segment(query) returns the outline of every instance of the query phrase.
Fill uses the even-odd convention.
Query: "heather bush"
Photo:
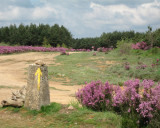
[[[90,52],[90,50],[88,49],[72,49],[72,48],[70,49],[62,47],[50,47],[50,45],[48,44],[43,46],[47,46],[45,47],[40,47],[24,46],[0,46],[0,54],[6,54],[19,53],[32,51],[39,52],[60,52],[69,51],[73,52],[75,51],[86,52]]]
[[[141,127],[139,128],[149,125],[150,123],[153,124],[153,122],[157,121],[156,124],[160,124],[159,117],[160,113],[160,84],[159,84],[155,86],[155,83],[151,80],[146,80],[146,79],[141,82],[140,82],[139,78],[134,80],[129,80],[125,82],[124,81],[123,87],[118,86],[114,86],[106,82],[105,85],[102,82],[98,81],[94,81],[88,84],[83,88],[76,93],[76,97],[81,104],[86,107],[91,109],[100,111],[107,110],[113,110],[118,113],[124,117],[122,121],[122,123],[123,127],[127,128],[128,127]]]
[[[70,54],[65,51],[62,51],[60,55],[68,55]]]
[[[91,55],[96,56],[96,52],[95,52]]]
[[[101,48],[97,48],[98,53],[99,52],[103,52],[107,53],[113,49],[111,48],[99,47]]]
[[[151,48],[151,46],[148,46],[147,43],[142,41],[143,42],[139,42],[135,44],[132,44],[132,49],[138,49],[147,50]]]
[[[128,62],[127,61],[124,65],[125,70],[129,70],[130,68],[130,66]]]
[[[88,108],[99,111],[103,111],[107,109],[110,109],[110,107],[112,103],[112,93],[113,89],[112,85],[110,85],[107,81],[104,86],[103,83],[99,81],[92,81],[92,82],[88,84],[83,88],[77,91],[79,92],[76,93],[76,97],[78,100],[82,105],[87,107]]]

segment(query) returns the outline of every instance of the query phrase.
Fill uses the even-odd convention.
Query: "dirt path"
[[[37,60],[43,60],[47,65],[50,64],[55,64],[55,57],[59,55],[59,53],[46,53],[31,52],[29,53],[24,53],[9,55],[0,55],[0,101],[4,99],[9,98],[11,93],[11,89],[13,90],[16,88],[22,87],[22,86],[27,84],[27,69],[29,65],[30,64],[34,63]],[[78,88],[80,88],[80,86],[63,86],[61,82],[57,82],[49,81],[49,85],[50,87],[54,87],[54,89],[50,89],[50,96],[51,102],[55,102],[63,104],[67,104],[72,100],[74,100],[74,95]]]

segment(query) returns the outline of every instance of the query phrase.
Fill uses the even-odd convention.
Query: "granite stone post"
[[[24,107],[32,110],[40,110],[42,106],[45,106],[50,104],[50,95],[49,91],[48,76],[48,67],[45,65],[31,64],[33,65],[29,65],[28,72],[28,77],[26,90],[26,94]]]

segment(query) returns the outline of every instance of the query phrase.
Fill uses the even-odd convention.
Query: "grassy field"
[[[110,83],[117,84],[123,83],[125,81],[129,79],[137,78],[142,79],[153,79],[154,81],[158,81],[160,76],[160,69],[156,67],[153,68],[151,65],[157,61],[155,60],[159,57],[158,54],[155,55],[150,52],[146,51],[134,51],[129,55],[119,55],[117,51],[115,50],[111,52],[110,51],[107,55],[101,52],[97,52],[96,56],[92,56],[93,52],[85,52],[72,54],[68,56],[63,55],[59,56],[56,57],[56,63],[60,63],[60,65],[50,65],[49,68],[49,77],[54,81],[58,81],[60,80],[64,82],[64,84],[74,85],[77,84],[83,84],[86,82],[90,82],[93,80],[100,80],[103,82],[109,81]],[[128,70],[125,69],[125,63],[129,63],[130,69]],[[144,65],[148,66],[146,68],[142,69],[140,68]],[[67,81],[68,78],[70,82],[65,82]],[[141,69],[137,68],[137,67],[141,67],[139,68]]]
[[[127,55],[120,55],[117,50],[113,50],[107,54],[101,52],[97,52],[95,57],[92,52],[85,52],[70,54],[69,56],[63,55],[57,56],[55,62],[57,63],[53,65],[49,65],[49,76],[50,80],[56,81],[60,81],[64,83],[64,85],[77,85],[77,84],[81,85],[86,82],[90,82],[94,80],[100,80],[103,82],[109,81],[110,83],[122,85],[125,80],[137,78],[142,79],[152,79],[158,83],[160,76],[160,68],[157,66],[153,67],[152,64],[156,63],[156,61],[159,57],[159,54],[155,53],[152,51],[143,51],[139,50],[131,51],[131,53]],[[83,107],[79,107],[78,108],[79,104],[75,102],[71,103],[74,108],[73,110],[69,110],[67,105],[62,105],[55,103],[53,103],[49,106],[42,108],[40,112],[34,111],[30,111],[23,108],[0,108],[0,120],[1,128],[13,128],[21,127],[19,128],[31,127],[35,128],[39,127],[40,128],[44,127],[51,128],[55,127],[56,128],[117,128],[121,128],[126,127],[122,123],[123,117],[112,112],[96,112]],[[142,65],[146,65],[146,68],[136,68]],[[125,66],[126,62],[130,68],[126,70]],[[43,53],[46,54],[54,54],[52,53]],[[4,86],[0,86],[2,88]]]
[[[68,106],[61,105],[56,103],[52,103],[50,106],[44,107],[39,112],[37,111],[30,111],[23,108],[0,108],[0,120],[1,128],[25,128],[29,127],[36,128],[45,128],[43,127],[52,128],[88,128],[86,127],[93,128],[120,128],[121,126],[121,117],[111,112],[95,112],[91,110],[89,110],[85,108],[81,108],[79,107],[75,104],[73,110],[68,110]]]

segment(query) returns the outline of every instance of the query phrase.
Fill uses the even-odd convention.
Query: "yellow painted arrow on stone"
[[[40,88],[40,81],[42,74],[41,70],[42,69],[38,68],[35,74],[36,77],[37,75],[38,79],[38,84],[37,87],[39,91]]]

